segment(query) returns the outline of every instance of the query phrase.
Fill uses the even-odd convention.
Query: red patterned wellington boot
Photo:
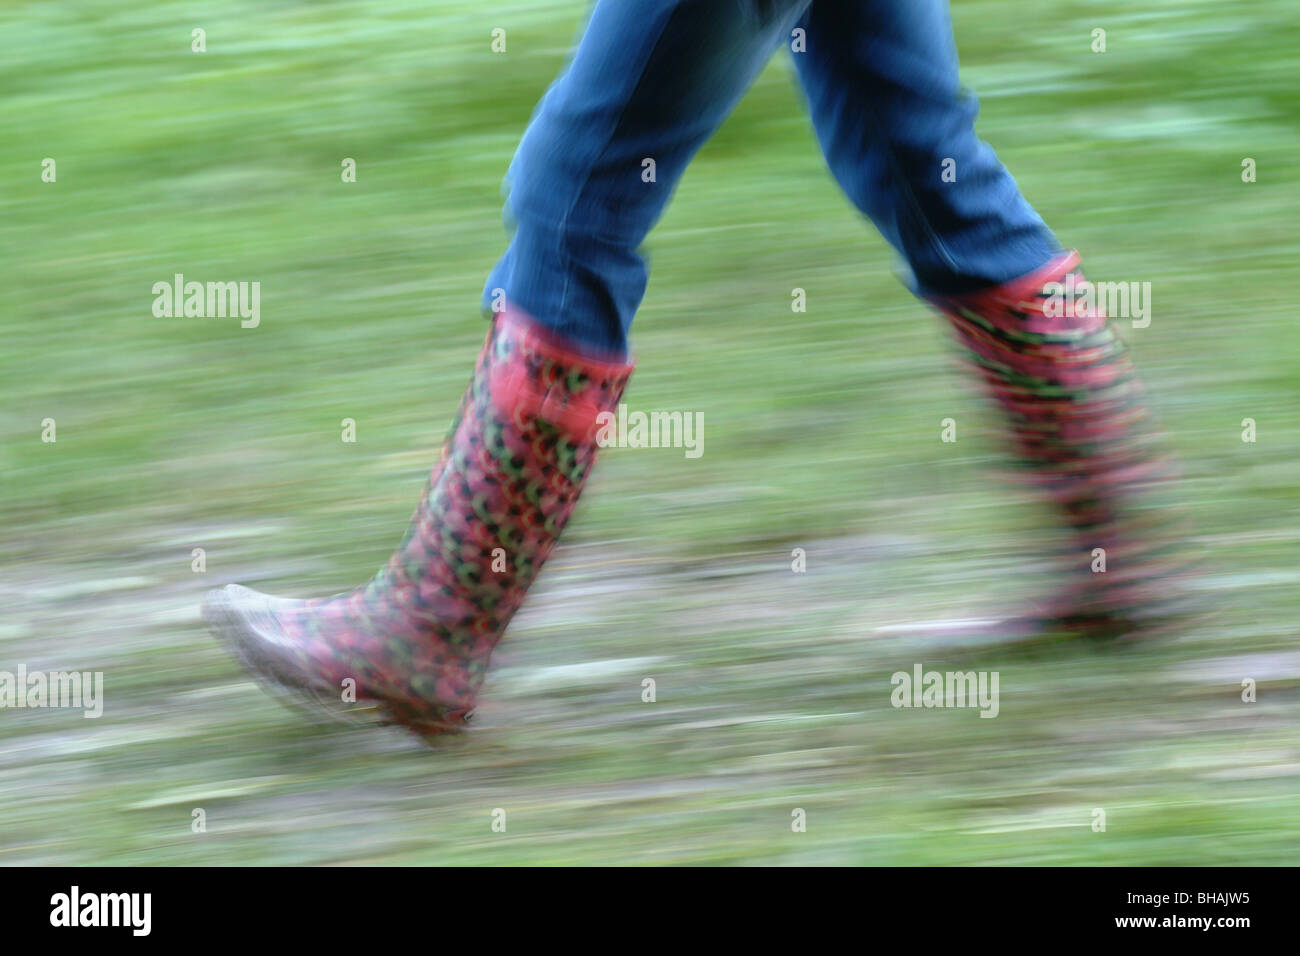
[[[931,298],[932,304],[947,318],[986,391],[1003,412],[1016,458],[1030,481],[1044,492],[1070,532],[1063,557],[1068,577],[1060,594],[1044,605],[1005,619],[906,625],[902,630],[928,630],[937,636],[995,642],[1047,639],[1065,634],[1115,640],[1162,632],[1178,621],[1182,600],[1177,583],[1185,566],[1177,536],[1171,532],[1175,517],[1155,491],[1174,474],[1173,460],[1159,451],[1159,437],[1150,423],[1141,385],[1126,349],[1098,305],[1061,298],[1060,290],[1083,288],[1077,253],[1068,251],[1039,270],[1004,285],[967,295]]]
[[[350,712],[375,710],[384,722],[402,724],[425,736],[460,728],[469,717],[494,648],[569,519],[596,456],[596,416],[615,409],[633,365],[588,357],[521,314],[497,315],[458,413],[405,537],[384,568],[364,587],[324,600],[279,599],[234,584],[208,594],[203,615],[218,636],[256,677],[346,719]]]

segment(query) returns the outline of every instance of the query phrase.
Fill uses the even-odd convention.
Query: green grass
[[[1296,333],[1300,35],[1288,0],[1050,4],[960,0],[954,10],[966,78],[984,101],[980,129],[1064,242],[1082,249],[1094,278],[1154,283],[1152,326],[1126,332],[1178,450],[1219,619],[1167,646],[1001,662],[1002,715],[891,709],[888,678],[917,654],[870,636],[879,623],[997,607],[1036,561],[1041,516],[996,476],[992,422],[953,363],[940,326],[895,281],[891,252],[840,196],[821,162],[786,63],[778,58],[690,170],[649,244],[654,274],[636,329],[631,405],[704,412],[707,452],[611,450],[557,558],[503,647],[477,732],[435,754],[394,734],[311,728],[263,697],[203,634],[194,611],[205,587],[235,579],[296,594],[325,593],[364,580],[400,535],[483,336],[478,292],[503,243],[499,184],[531,108],[563,62],[583,5],[427,3],[121,4],[76,0],[62,5],[7,3],[0,14],[0,74],[9,144],[0,154],[0,242],[5,250],[0,359],[0,667],[104,669],[108,704],[101,721],[66,712],[0,711],[0,862],[211,863],[422,862],[1283,863],[1300,851],[1296,566],[1300,563],[1299,368]],[[261,281],[263,323],[153,318],[151,286],[179,271],[194,279]],[[1239,703],[1241,677],[1260,681],[1259,704]],[[789,573],[791,548],[808,549],[809,574]],[[959,420],[957,444],[939,442],[940,419]],[[489,52],[495,26],[508,29],[508,54]],[[1092,28],[1107,29],[1108,53],[1090,53]],[[340,419],[356,419],[359,442],[339,441]],[[808,313],[790,313],[793,287],[807,289]],[[790,832],[792,808],[808,811],[808,833]],[[191,549],[207,550],[207,574],[190,572]],[[357,159],[358,182],[340,182],[342,158]],[[1240,181],[1242,158],[1258,161],[1258,183]],[[642,678],[658,681],[657,703],[640,702]],[[208,812],[208,833],[190,833],[194,807]],[[507,834],[489,829],[495,807],[508,811]],[[189,51],[194,27],[206,29],[207,53]],[[57,183],[40,181],[43,158],[57,161]],[[1258,442],[1240,441],[1245,417],[1257,420]],[[56,419],[58,442],[40,441],[43,419]],[[1107,809],[1107,832],[1091,831],[1093,808]]]

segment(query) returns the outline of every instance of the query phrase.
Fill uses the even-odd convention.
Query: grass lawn
[[[500,181],[534,103],[563,63],[584,4],[428,2],[8,3],[0,14],[0,76],[9,142],[0,157],[5,306],[0,312],[0,670],[103,670],[106,713],[0,710],[0,863],[834,863],[1269,864],[1300,858],[1300,590],[1300,361],[1296,337],[1300,34],[1291,0],[954,3],[965,77],[984,103],[979,127],[1063,242],[1081,249],[1094,279],[1152,282],[1152,324],[1124,331],[1179,452],[1217,618],[1164,645],[980,661],[1001,673],[1001,714],[891,708],[889,675],[918,661],[916,649],[872,635],[881,624],[942,615],[977,615],[1027,591],[1047,539],[1044,516],[999,475],[992,419],[955,363],[940,326],[897,282],[892,252],[844,201],[821,162],[787,62],[778,57],[690,170],[649,244],[654,275],[634,333],[639,369],[625,398],[634,408],[702,411],[706,451],[610,449],[563,544],[503,646],[475,731],[436,753],[394,732],[311,727],[264,696],[203,632],[196,611],[204,589],[233,580],[298,596],[342,590],[367,578],[400,536],[484,336],[478,293],[503,244]],[[261,283],[261,320],[154,318],[152,285],[174,276]],[[492,28],[507,29],[507,53],[490,52]],[[809,573],[791,574],[790,551],[802,547]],[[958,421],[958,443],[938,439],[945,417]],[[791,312],[792,288],[807,290],[807,313]],[[1242,679],[1257,681],[1258,702],[1240,701]],[[356,421],[357,443],[340,441],[342,419]],[[793,809],[807,811],[807,833],[791,832]],[[1090,51],[1096,27],[1107,30],[1107,53]],[[356,160],[357,182],[341,182],[343,159]],[[206,30],[206,53],[191,52],[193,29]],[[641,702],[643,679],[656,680],[656,703]]]

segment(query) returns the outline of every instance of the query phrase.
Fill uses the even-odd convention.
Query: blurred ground
[[[7,307],[0,314],[0,668],[104,670],[107,702],[99,721],[72,711],[0,711],[0,863],[418,863],[697,862],[1247,864],[1294,862],[1300,849],[1300,650],[1296,645],[1300,553],[1296,301],[1300,36],[1289,2],[1065,3],[1038,8],[1003,0],[958,0],[955,13],[966,78],[985,104],[980,128],[1063,241],[1081,249],[1094,279],[1153,282],[1153,323],[1125,332],[1181,453],[1217,619],[1158,647],[978,662],[1001,673],[1001,716],[890,708],[890,674],[919,660],[917,649],[871,636],[880,624],[999,608],[1033,582],[1041,516],[992,471],[991,422],[954,366],[939,326],[895,281],[889,250],[843,201],[821,164],[785,62],[778,58],[692,169],[650,244],[655,274],[634,336],[640,367],[626,398],[635,408],[703,411],[706,454],[690,461],[678,450],[609,450],[571,530],[502,649],[476,731],[436,754],[394,732],[312,728],[262,695],[200,629],[196,609],[204,589],[232,580],[301,596],[362,582],[398,540],[481,342],[480,283],[502,246],[499,181],[534,103],[563,62],[582,4],[157,3],[142,9],[78,0],[61,5],[7,4],[0,15],[0,76],[12,146],[0,155],[0,225]],[[151,285],[179,272],[193,279],[261,281],[263,321],[153,318]],[[958,443],[939,442],[940,419],[958,419]],[[1242,678],[1259,681],[1259,703],[1240,703]],[[808,551],[808,574],[790,573],[792,548]],[[791,288],[807,289],[808,313],[790,312]],[[358,443],[339,441],[342,418],[357,420]],[[792,808],[808,811],[808,833],[790,832]],[[340,183],[342,158],[357,159],[357,183]],[[1108,53],[1089,51],[1093,28],[1107,29]],[[57,159],[58,182],[40,182],[42,158]],[[189,52],[193,28],[206,29],[208,53]],[[192,809],[206,810],[208,833],[190,833]],[[1259,182],[1241,182],[1242,158],[1258,162]],[[507,54],[488,48],[496,26],[507,29]],[[207,574],[191,573],[192,549],[206,549]],[[39,441],[44,418],[57,420],[57,443]],[[657,703],[641,703],[643,678],[657,680]],[[489,829],[496,807],[508,811],[507,833]],[[1096,807],[1107,809],[1107,832],[1090,829]],[[1258,441],[1241,442],[1246,417],[1257,421]]]

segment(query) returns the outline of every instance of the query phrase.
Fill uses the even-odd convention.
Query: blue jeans
[[[598,0],[572,61],[541,100],[509,169],[506,220],[513,232],[509,247],[490,275],[484,291],[484,308],[509,303],[583,347],[618,356],[626,355],[628,330],[645,291],[649,272],[638,248],[661,214],[689,161],[725,119],[778,47],[806,46],[792,54],[823,153],[839,185],[908,263],[917,294],[966,292],[1007,281],[1041,267],[1059,247],[992,150],[975,135],[976,101],[961,89],[947,0]],[[654,159],[654,181],[649,183],[645,159]]]

